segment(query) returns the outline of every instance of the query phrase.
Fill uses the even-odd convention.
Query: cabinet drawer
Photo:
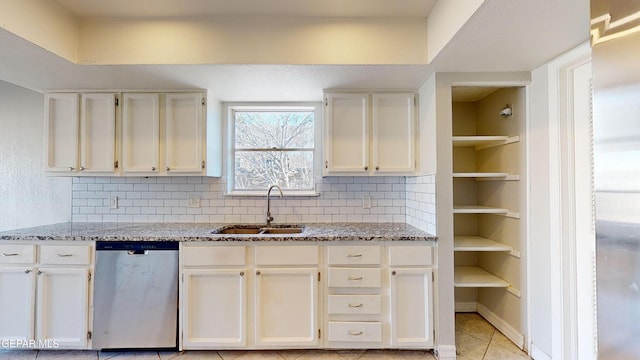
[[[255,253],[255,261],[256,265],[261,265],[265,266],[274,265],[318,265],[318,246],[256,246]]]
[[[377,268],[329,268],[328,273],[328,287],[346,287],[350,288],[373,287],[381,287],[381,270]]]
[[[35,263],[35,245],[4,244],[6,245],[0,245],[0,264],[20,264]]]
[[[347,342],[381,342],[382,338],[382,327],[380,322],[329,322],[328,327],[328,341]]]
[[[57,264],[80,265],[86,265],[90,264],[90,251],[91,247],[86,245],[79,246],[63,245],[40,245],[40,264]]]
[[[394,266],[410,265],[417,266],[430,266],[433,264],[432,255],[433,246],[393,246],[389,248],[389,265]]]
[[[379,246],[328,246],[328,265],[354,265],[358,264],[365,265],[379,265],[381,262],[381,252]]]
[[[328,302],[328,314],[380,314],[382,309],[381,299],[381,295],[329,295]]]
[[[183,252],[183,262],[184,266],[221,266],[246,265],[246,246],[184,246],[181,251]]]

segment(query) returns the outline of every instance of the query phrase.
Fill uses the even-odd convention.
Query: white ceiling
[[[199,16],[268,16],[343,17],[427,17],[437,0],[258,0],[155,0],[57,0],[57,2],[78,16],[83,17],[105,16],[110,17],[167,17],[176,16],[180,17]]]
[[[530,71],[589,39],[589,2],[582,0],[487,0],[432,62],[424,65],[156,65],[81,65],[73,64],[5,30],[0,28],[0,80],[38,91],[57,89],[182,89],[191,88],[208,89],[211,98],[226,101],[320,101],[323,88],[360,88],[417,89],[433,72],[450,71]],[[79,14],[104,14],[120,12],[126,9],[150,16],[152,10],[144,10],[142,5],[154,4],[153,9],[164,8],[157,3],[182,3],[175,0],[58,0]],[[251,11],[272,11],[265,4],[282,4],[285,0],[242,1],[236,0],[183,0],[196,7],[212,3],[230,6],[223,11],[238,11],[249,2],[262,5],[251,7]],[[390,2],[378,0],[332,0],[340,3],[359,4],[361,14],[380,14],[382,5]],[[401,9],[426,3],[419,0],[389,0]],[[396,10],[395,6],[387,5],[391,14],[399,14],[407,10]],[[301,11],[302,7],[291,5],[297,1],[290,1],[291,11]],[[319,3],[311,0],[297,0],[304,4]],[[110,10],[101,10],[108,3]],[[376,4],[370,8],[362,4]],[[241,3],[237,8],[230,3]]]

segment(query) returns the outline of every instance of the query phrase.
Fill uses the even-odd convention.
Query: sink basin
[[[302,233],[304,229],[304,226],[296,225],[279,225],[272,227],[267,227],[256,225],[230,225],[217,229],[212,232],[214,234],[283,234],[295,234]]]

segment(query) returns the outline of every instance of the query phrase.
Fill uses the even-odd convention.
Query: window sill
[[[234,191],[226,193],[222,193],[224,197],[266,197],[268,191]],[[320,193],[313,191],[283,191],[284,197],[319,197]],[[275,196],[279,195],[277,191],[272,191],[271,196]]]

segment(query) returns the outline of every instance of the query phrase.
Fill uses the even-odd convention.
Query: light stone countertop
[[[404,223],[333,223],[299,224],[304,226],[304,232],[297,234],[215,234],[213,231],[232,224],[198,223],[76,223],[69,222],[50,225],[0,232],[0,240],[89,241],[258,241],[262,242],[267,241],[414,241],[437,242],[437,237]],[[257,224],[244,224],[251,227]],[[274,222],[274,228],[280,225]]]

